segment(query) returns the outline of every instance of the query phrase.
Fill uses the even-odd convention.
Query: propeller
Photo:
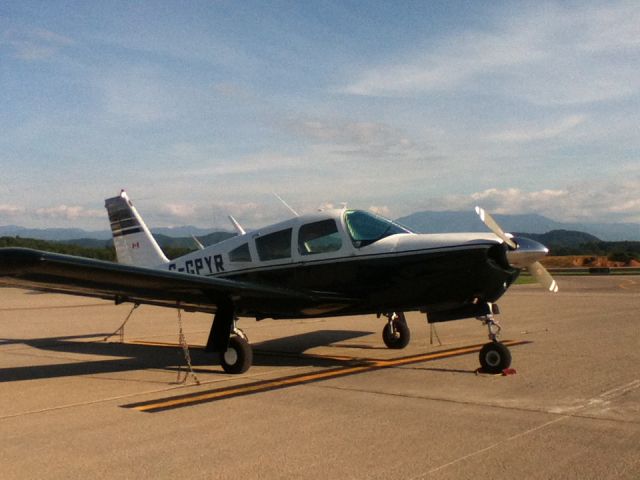
[[[546,269],[538,260],[548,254],[548,249],[541,244],[532,240],[523,237],[515,238],[504,231],[490,214],[480,207],[476,206],[476,212],[484,224],[510,248],[507,254],[510,264],[518,268],[526,268],[533,277],[550,292],[555,293],[559,292],[557,283]]]
[[[553,293],[558,293],[558,285],[551,275],[539,261],[536,261],[526,266],[528,270],[533,277],[548,290]]]
[[[517,244],[513,241],[512,237],[508,236],[502,229],[489,213],[488,213],[482,208],[476,205],[475,209],[481,220],[488,228],[500,238],[510,247],[514,250],[518,248]]]

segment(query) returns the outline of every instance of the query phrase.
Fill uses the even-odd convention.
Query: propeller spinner
[[[505,233],[492,216],[479,206],[476,206],[475,210],[485,225],[506,244],[509,248],[507,255],[510,264],[517,268],[526,268],[533,277],[550,292],[554,293],[558,292],[558,287],[557,283],[546,269],[538,260],[548,254],[548,249],[541,244],[525,237],[514,238],[511,234]]]

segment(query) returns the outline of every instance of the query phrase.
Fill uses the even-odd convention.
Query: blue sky
[[[286,218],[288,212],[271,193],[275,191],[301,212],[347,201],[349,206],[370,209],[395,218],[417,210],[471,209],[477,203],[497,213],[541,213],[557,220],[640,221],[640,4],[636,2],[384,2],[254,2],[250,1],[134,2],[6,1],[0,4],[0,223],[39,227],[72,226],[95,229],[107,228],[103,199],[125,187],[150,226],[186,225],[226,227],[228,213],[250,228]]]

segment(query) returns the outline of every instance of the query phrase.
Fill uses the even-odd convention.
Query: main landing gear
[[[219,352],[220,364],[225,372],[231,374],[240,374],[246,372],[252,364],[252,348],[249,343],[247,337],[241,329],[234,328],[233,332],[229,339],[228,348],[223,352]]]
[[[207,343],[206,351],[218,354],[221,366],[226,373],[235,374],[240,374],[246,372],[252,364],[253,355],[252,350],[247,337],[236,325],[236,318],[233,304],[230,299],[220,301],[213,322]]]
[[[406,347],[410,340],[410,330],[407,324],[405,316],[403,312],[392,312],[383,314],[388,320],[382,332],[382,337],[386,346],[391,349],[402,349]]]
[[[507,346],[498,341],[498,336],[500,332],[501,328],[497,321],[494,319],[493,314],[488,314],[478,318],[482,323],[488,327],[490,342],[484,345],[481,350],[479,356],[482,371],[488,373],[497,374],[508,368],[511,364],[511,353]]]

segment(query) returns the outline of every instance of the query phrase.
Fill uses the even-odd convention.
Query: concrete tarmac
[[[576,479],[640,479],[640,276],[559,277],[560,294],[550,295],[536,285],[515,286],[500,300],[502,339],[528,342],[512,346],[514,376],[476,375],[478,346],[486,341],[486,328],[474,319],[438,324],[432,333],[420,314],[408,314],[413,340],[405,350],[386,350],[379,335],[385,321],[374,316],[284,321],[241,319],[240,324],[255,348],[254,365],[244,376],[225,375],[214,359],[196,346],[205,344],[211,320],[206,314],[182,313],[182,322],[196,377],[188,376],[184,385],[185,359],[177,344],[178,324],[176,311],[144,306],[135,311],[125,328],[122,344],[118,335],[102,341],[122,323],[132,307],[97,300],[0,288],[0,479],[47,478],[235,478],[465,479],[469,478]]]

